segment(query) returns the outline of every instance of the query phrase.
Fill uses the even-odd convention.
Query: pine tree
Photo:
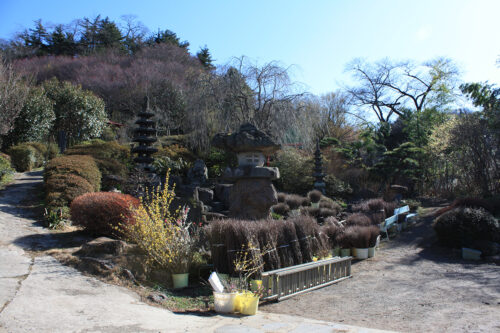
[[[200,49],[200,50],[196,55],[201,64],[207,69],[211,70],[215,68],[215,66],[213,64],[213,60],[211,55],[207,46],[205,45],[206,46]]]

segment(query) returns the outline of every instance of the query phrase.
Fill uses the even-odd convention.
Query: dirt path
[[[353,278],[334,285],[283,301],[261,307],[265,311],[293,315],[298,315],[315,319],[340,322],[351,325],[356,325],[407,332],[500,332],[500,266],[489,263],[465,262],[460,257],[460,253],[437,246],[431,226],[432,218],[427,218],[389,242],[384,242],[376,257],[353,264]]]

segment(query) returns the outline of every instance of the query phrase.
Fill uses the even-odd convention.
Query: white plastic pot
[[[235,298],[237,294],[238,293],[221,293],[213,291],[214,299],[214,303],[215,311],[219,313],[233,313],[235,309]]]
[[[368,248],[356,248],[356,258],[359,259],[366,259],[368,258],[368,254],[369,250]]]
[[[368,257],[370,258],[375,256],[375,247],[372,247],[368,248]]]

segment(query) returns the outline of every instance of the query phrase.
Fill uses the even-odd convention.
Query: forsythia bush
[[[135,224],[121,225],[123,232],[149,256],[148,265],[156,264],[171,273],[187,273],[193,255],[194,239],[190,234],[190,224],[186,222],[188,209],[181,211],[180,210],[170,211],[170,206],[174,197],[173,189],[168,189],[167,185],[162,189],[158,187],[152,191],[148,191],[137,207],[132,207],[132,214]],[[167,177],[165,184],[168,184],[168,172]]]

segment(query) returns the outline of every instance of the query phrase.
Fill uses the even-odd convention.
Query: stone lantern
[[[238,132],[231,134],[218,134],[214,137],[212,142],[214,146],[236,154],[238,159],[238,167],[234,169],[227,168],[224,173],[224,178],[230,181],[234,182],[230,195],[231,199],[229,210],[229,216],[242,219],[261,219],[269,217],[271,206],[277,203],[277,193],[271,181],[279,178],[279,169],[272,167],[265,167],[266,155],[270,155],[280,149],[280,146],[273,142],[269,136],[252,125],[247,123],[241,126]]]

